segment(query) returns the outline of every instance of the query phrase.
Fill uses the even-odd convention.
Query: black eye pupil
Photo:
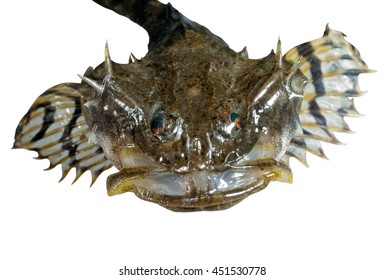
[[[151,130],[154,135],[158,135],[162,133],[164,130],[164,120],[162,116],[156,116],[151,122]]]

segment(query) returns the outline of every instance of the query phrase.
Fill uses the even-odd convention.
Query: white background
[[[102,62],[104,44],[108,38],[112,59],[125,64],[131,51],[139,58],[146,54],[147,35],[140,27],[88,0],[49,1],[45,0],[3,2],[0,12],[1,96],[0,123],[1,189],[0,200],[0,279],[145,279],[117,275],[120,268],[141,266],[149,268],[170,267],[212,269],[216,266],[267,266],[267,275],[260,279],[384,279],[384,239],[383,218],[384,212],[383,153],[383,113],[384,95],[381,88],[384,81],[382,29],[384,23],[379,1],[343,1],[325,0],[313,2],[296,0],[286,1],[237,1],[174,0],[173,5],[188,17],[206,26],[227,41],[232,48],[238,51],[247,45],[250,57],[257,58],[267,55],[280,37],[285,51],[298,44],[321,36],[326,24],[347,34],[349,39],[360,51],[364,59],[378,73],[361,76],[360,82],[362,90],[370,90],[368,94],[356,100],[356,107],[366,117],[348,120],[356,134],[338,135],[347,146],[323,145],[330,161],[308,156],[309,169],[292,160],[294,179],[293,185],[273,183],[265,190],[252,196],[230,210],[215,212],[175,213],[139,199],[130,193],[113,197],[106,196],[105,179],[113,170],[104,173],[93,187],[89,189],[90,175],[86,173],[75,185],[71,185],[74,173],[70,173],[64,182],[56,183],[61,175],[60,167],[48,172],[42,170],[48,166],[48,160],[32,160],[36,153],[23,150],[11,150],[15,128],[21,118],[38,95],[53,85],[63,82],[80,82],[76,74],[83,73],[88,66],[95,66]],[[173,277],[175,279],[259,279],[253,276],[232,278],[209,275],[201,277]],[[170,279],[156,277],[147,279]]]

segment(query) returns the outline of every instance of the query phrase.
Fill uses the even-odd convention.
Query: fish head
[[[89,74],[90,78],[82,76],[82,107],[90,132],[89,140],[102,148],[106,156],[120,171],[107,179],[108,194],[113,195],[131,191],[140,197],[176,211],[213,210],[228,208],[251,194],[264,188],[272,181],[292,182],[292,175],[285,156],[291,140],[302,133],[298,114],[306,79],[297,66],[283,60],[279,49],[261,60],[250,60],[221,46],[216,46],[209,54],[194,56],[195,49],[184,48],[182,63],[177,60],[177,55],[171,51],[155,60],[150,55],[134,63],[120,65],[111,61],[107,48],[105,62]]]

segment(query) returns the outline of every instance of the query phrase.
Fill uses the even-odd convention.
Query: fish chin
[[[287,165],[273,161],[259,162],[257,166],[250,166],[238,168],[229,168],[223,171],[200,170],[187,173],[163,172],[136,172],[131,170],[125,169],[108,177],[107,184],[108,193],[110,196],[127,192],[132,192],[142,199],[156,203],[168,209],[175,211],[221,210],[226,209],[236,204],[248,196],[265,188],[272,181],[278,181],[291,183],[292,179],[292,174],[290,169]]]

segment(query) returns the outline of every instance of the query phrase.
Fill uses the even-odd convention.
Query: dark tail
[[[156,0],[93,0],[93,1],[106,8],[110,9],[123,16],[127,17],[131,20],[144,28],[148,33],[150,38],[149,47],[150,51],[160,41],[164,41],[169,33],[175,33],[172,35],[177,35],[177,33],[183,33],[184,28],[190,28],[196,23],[193,23],[186,18],[169,4],[166,5]]]

